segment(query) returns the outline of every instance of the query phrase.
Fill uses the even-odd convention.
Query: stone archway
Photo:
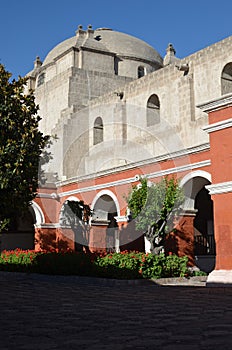
[[[89,220],[85,220],[82,210],[81,212],[83,216],[80,218],[77,213],[76,215],[69,205],[69,203],[74,202],[78,203],[82,206],[83,202],[74,196],[69,196],[64,202],[61,207],[59,217],[59,230],[57,231],[57,235],[56,239],[58,243],[58,248],[64,250],[70,249],[76,251],[89,251]]]
[[[91,241],[90,246],[92,246],[92,250],[101,250],[109,252],[119,251],[118,225],[115,218],[119,215],[119,206],[115,195],[109,191],[101,191],[96,197],[92,205],[93,212],[93,216],[91,222],[92,230]]]
[[[29,209],[31,212],[33,216],[34,214],[35,220],[35,225],[40,225],[45,223],[45,218],[44,214],[42,210],[38,204],[36,202],[32,201],[30,206]]]
[[[193,219],[194,247],[195,265],[205,272],[209,272],[213,270],[215,263],[215,248],[213,214],[213,202],[209,193],[205,187],[211,183],[211,177],[209,173],[202,171],[195,171],[183,178],[181,184],[184,190],[186,199],[185,198],[184,209],[192,213]]]

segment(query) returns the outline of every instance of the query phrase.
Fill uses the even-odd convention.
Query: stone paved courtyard
[[[232,349],[232,288],[211,288],[199,286],[158,286],[154,283],[143,281],[139,283],[124,281],[120,282],[99,280],[88,278],[56,277],[10,273],[0,272],[0,295],[1,327],[0,350],[17,349],[32,350],[59,349],[117,349],[171,349],[195,350],[202,349]]]

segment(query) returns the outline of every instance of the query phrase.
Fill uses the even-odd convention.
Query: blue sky
[[[96,1],[88,0],[66,0],[62,1],[52,0],[41,0],[37,1],[25,0],[0,0],[1,13],[0,28],[0,63],[4,64],[7,70],[13,73],[13,77],[23,76],[33,68],[33,62],[38,54],[43,61],[48,52],[58,43],[74,35],[78,25],[82,24],[85,29],[91,23],[93,28],[106,27],[133,35],[153,46],[163,57],[168,43],[172,43],[176,50],[176,56],[182,58],[205,47],[232,35],[232,23],[231,19],[232,7],[232,2],[228,0],[215,1],[211,0],[194,0],[190,1],[178,0],[168,0],[164,1],[156,0],[100,0]]]

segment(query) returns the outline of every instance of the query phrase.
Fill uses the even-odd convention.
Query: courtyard
[[[31,349],[35,350],[76,349],[114,349],[118,350],[131,349],[183,349],[187,350],[212,349],[231,349],[232,337],[232,288],[210,288],[202,285],[182,286],[162,286],[150,281],[129,281],[109,280],[97,278],[52,276],[31,274],[0,272],[0,293],[1,327],[0,350],[22,350]]]

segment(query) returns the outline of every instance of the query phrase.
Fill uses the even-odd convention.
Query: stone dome
[[[104,50],[115,54],[120,57],[143,60],[153,63],[161,67],[163,64],[163,60],[159,53],[152,47],[142,40],[127,34],[119,32],[106,28],[100,28],[95,30],[93,34],[92,45],[94,44],[95,49],[99,48],[99,50],[104,51]],[[52,49],[48,54],[43,62],[43,66],[53,62],[53,60],[74,46],[79,47],[83,46],[83,42],[78,41],[76,35],[62,42]],[[88,46],[87,42],[85,46]],[[89,43],[91,42],[89,39]]]

